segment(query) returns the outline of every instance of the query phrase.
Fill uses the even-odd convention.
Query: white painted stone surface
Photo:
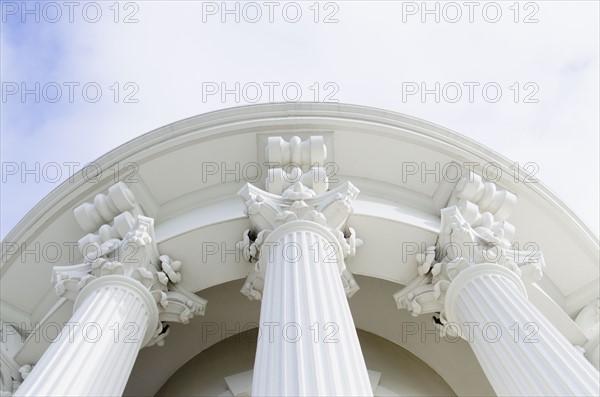
[[[79,256],[64,255],[58,263],[45,256],[23,255],[17,247],[67,243],[80,240],[103,244],[112,238],[121,239],[135,221],[145,218],[156,219],[156,233],[152,235],[152,272],[156,277],[149,288],[159,308],[159,322],[192,321],[193,315],[203,314],[205,303],[195,292],[243,278],[249,272],[246,262],[201,261],[203,241],[224,241],[231,249],[249,223],[236,196],[241,186],[239,182],[197,176],[204,163],[250,163],[275,157],[290,160],[323,159],[334,162],[339,168],[332,191],[350,180],[362,189],[361,197],[352,203],[354,212],[336,238],[345,254],[356,253],[351,262],[354,273],[405,285],[422,275],[413,297],[397,296],[422,313],[436,313],[444,309],[443,298],[454,277],[465,269],[462,262],[445,261],[435,282],[445,281],[436,292],[431,273],[418,271],[436,262],[414,254],[400,264],[402,242],[423,242],[432,247],[438,235],[446,234],[438,212],[453,203],[472,227],[481,229],[483,240],[506,239],[513,243],[534,242],[543,253],[544,273],[541,278],[537,267],[515,262],[521,273],[527,273],[526,289],[531,292],[529,300],[570,343],[583,347],[587,359],[598,366],[598,305],[598,241],[559,199],[540,184],[527,184],[514,180],[508,160],[445,129],[420,120],[380,110],[340,104],[271,104],[222,111],[179,122],[143,136],[98,160],[106,169],[117,162],[135,162],[141,165],[130,194],[112,180],[112,173],[106,172],[95,185],[78,178],[59,187],[36,207],[2,244],[0,321],[15,325],[15,331],[25,337],[35,326],[69,321],[69,303],[92,278],[80,284],[91,263]],[[472,161],[482,164],[496,162],[505,173],[494,185],[485,184],[470,192],[443,180],[408,178],[402,172],[404,164],[461,164]],[[1,393],[10,394],[24,377],[34,375],[44,353],[54,346],[34,337],[10,345],[2,341]],[[320,170],[301,169],[302,174],[275,173],[273,186],[258,182],[258,189],[273,190],[278,195],[321,194],[329,188],[322,181],[311,187],[309,182]],[[131,384],[143,384],[149,394],[155,392],[170,374],[206,345],[189,343],[143,383],[137,378]],[[460,390],[463,375],[450,365],[439,365],[423,345],[410,347],[455,388]],[[94,277],[107,277],[120,269],[106,258],[91,271]],[[262,293],[260,272],[252,273],[245,291],[260,299]],[[339,276],[347,295],[355,294],[358,288],[348,268]],[[373,331],[393,339],[390,321],[373,324]],[[159,261],[158,251],[173,253],[178,260]],[[373,306],[382,307],[387,304],[390,296],[373,299]],[[168,279],[165,289],[156,284],[160,272]],[[63,278],[47,283],[53,267]],[[359,239],[349,229],[356,229],[366,244],[358,251]],[[330,147],[322,151],[322,141],[310,138],[322,135]],[[510,223],[505,220],[505,208],[514,210]],[[264,154],[265,143],[270,143],[272,150]],[[64,288],[57,298],[53,288]],[[516,206],[510,193],[520,197]],[[155,335],[159,327],[157,322],[151,327]],[[139,363],[135,365],[152,367],[154,363]],[[299,181],[303,189],[291,189]],[[364,309],[357,317],[369,317]],[[481,174],[481,166],[475,166],[475,173]],[[480,209],[475,213],[468,201]],[[88,234],[82,239],[80,227]],[[509,239],[516,229],[515,241]]]
[[[141,346],[150,339],[152,333],[148,331],[149,319],[159,317],[152,295],[138,282],[122,276],[108,276],[94,281],[81,291],[80,301],[70,322],[71,326],[65,327],[16,392],[14,396],[117,396],[122,394]]]
[[[498,396],[597,396],[600,387],[598,371],[583,356],[527,299],[524,286],[514,273],[496,264],[481,264],[465,270],[456,277],[448,290],[445,302],[447,321],[460,327],[463,337],[468,338],[476,356]]]

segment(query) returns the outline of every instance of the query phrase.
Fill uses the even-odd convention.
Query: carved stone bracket
[[[74,301],[79,292],[94,279],[109,275],[118,275],[132,278],[147,288],[157,304],[159,315],[158,323],[148,325],[156,329],[154,336],[147,345],[164,345],[164,338],[168,333],[168,326],[164,322],[174,322],[187,323],[195,315],[204,315],[207,302],[182,285],[181,262],[173,260],[168,256],[159,254],[154,233],[154,219],[142,215],[133,195],[126,185],[120,182],[109,189],[108,195],[97,195],[93,204],[86,203],[75,209],[75,215],[80,225],[84,225],[89,232],[92,224],[99,229],[94,233],[90,233],[79,241],[79,247],[84,258],[83,264],[71,266],[54,266],[52,279],[57,295]],[[113,215],[112,224],[97,224],[106,220]],[[125,211],[118,214],[119,209]]]
[[[451,197],[448,207],[441,210],[441,231],[435,246],[431,246],[417,256],[417,276],[402,289],[393,296],[399,309],[407,309],[415,316],[426,313],[437,313],[444,332],[453,330],[442,326],[445,322],[444,310],[445,294],[453,280],[465,269],[484,263],[494,263],[507,268],[520,276],[522,266],[533,267],[536,278],[541,278],[544,261],[541,253],[513,249],[514,226],[506,221],[516,201],[516,196],[510,192],[498,190],[494,184],[483,182],[477,174],[472,174],[459,181]]]
[[[327,155],[327,149],[322,136],[312,136],[303,141],[295,135],[289,142],[280,137],[269,137],[265,149],[267,161],[270,166],[265,184],[267,192],[289,198],[298,197],[315,197],[324,193],[328,190],[329,184],[324,166],[325,159]]]

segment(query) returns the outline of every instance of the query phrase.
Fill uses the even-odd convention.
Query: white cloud
[[[305,100],[312,100],[311,84],[333,82],[340,88],[335,97],[339,101],[384,108],[415,116],[446,126],[486,145],[519,163],[534,162],[539,165],[539,178],[567,202],[598,234],[598,107],[598,4],[594,2],[537,2],[539,23],[525,24],[521,20],[534,9],[520,9],[519,23],[514,23],[511,2],[501,2],[503,15],[499,23],[487,23],[476,9],[474,23],[469,23],[465,14],[459,23],[420,21],[419,15],[410,16],[402,23],[402,2],[337,2],[336,24],[313,23],[312,2],[302,3],[303,18],[296,25],[285,21],[277,7],[274,23],[268,23],[266,13],[260,23],[234,22],[232,15],[222,24],[218,15],[209,16],[207,24],[202,22],[202,2],[146,2],[136,2],[138,10],[120,5],[119,21],[134,10],[138,24],[113,23],[112,2],[102,3],[103,17],[97,24],[86,23],[76,11],[74,23],[19,23],[14,19],[2,25],[2,81],[97,82],[103,89],[102,101],[88,105],[79,94],[74,103],[41,104],[2,103],[2,162],[90,162],[109,150],[154,128],[206,111],[238,105],[230,95],[224,104],[214,97],[202,103],[202,82],[227,82],[230,87],[236,82],[297,82],[302,86]],[[402,82],[433,83],[498,82],[504,93],[498,104],[487,103],[477,89],[474,103],[468,103],[466,87],[459,103],[434,102],[431,95],[424,104],[413,96],[403,103]],[[16,178],[2,184],[2,237],[57,183],[21,183]],[[136,83],[138,104],[114,103],[110,86],[119,81],[122,103],[125,82]],[[534,95],[540,103],[523,103],[524,83],[534,82],[540,90]],[[520,82],[520,102],[515,104],[511,85]],[[320,20],[335,10],[320,3]],[[282,100],[281,91],[276,89],[276,100]],[[266,88],[261,101],[268,100]]]

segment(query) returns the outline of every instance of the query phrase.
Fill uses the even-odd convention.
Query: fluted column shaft
[[[257,396],[310,396],[325,395],[329,396],[372,395],[368,375],[351,314],[340,276],[340,267],[344,265],[336,239],[328,230],[313,222],[295,221],[283,225],[272,232],[263,245],[261,253],[262,266],[266,266],[265,283],[261,306],[260,329],[254,372],[252,395]]]
[[[499,396],[597,396],[600,389],[598,372],[528,300],[521,280],[511,271],[496,264],[479,264],[464,270],[453,281],[447,292],[445,303],[446,316],[449,322],[458,326],[470,344],[489,381]]]
[[[75,303],[75,308],[73,316],[47,350],[15,394],[17,396],[117,396],[122,394],[140,348],[147,342],[150,335],[148,331],[149,323],[157,320],[158,312],[152,296],[139,282],[125,276],[106,276],[94,280],[81,291]]]

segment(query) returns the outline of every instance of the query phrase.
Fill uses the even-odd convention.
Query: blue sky
[[[0,118],[2,174],[0,237],[4,237],[37,202],[71,175],[66,163],[80,164],[78,169],[119,145],[157,127],[204,112],[246,104],[255,98],[254,86],[264,87],[257,102],[269,102],[267,83],[277,83],[273,100],[286,100],[281,87],[287,83],[302,89],[301,100],[335,100],[393,110],[440,124],[480,142],[520,164],[531,163],[538,178],[568,203],[598,235],[599,125],[599,50],[598,2],[479,2],[471,11],[460,2],[427,2],[432,13],[423,13],[420,2],[277,2],[270,22],[266,2],[243,3],[229,2],[227,6],[240,16],[224,13],[220,2],[166,1],[78,2],[71,15],[65,3],[26,2],[31,13],[24,12],[23,2],[2,1],[1,58],[2,101]],[[248,90],[236,101],[235,96],[201,95],[208,85],[224,83],[231,89],[237,82]],[[406,94],[409,87],[433,88],[439,82],[441,98]],[[21,165],[31,169],[37,165],[48,172],[37,183],[30,174],[23,183]],[[34,89],[39,82],[40,101],[36,104],[34,95],[9,94],[14,87]],[[60,164],[62,176],[58,177],[48,164]],[[492,104],[495,87],[500,87],[503,95]],[[96,103],[90,103],[98,86],[102,92]],[[466,84],[476,84],[471,102]],[[487,84],[491,89],[486,97],[480,88]],[[455,100],[457,86],[462,88],[462,98]],[[63,95],[53,103],[59,86]],[[74,89],[71,104],[68,88]]]

